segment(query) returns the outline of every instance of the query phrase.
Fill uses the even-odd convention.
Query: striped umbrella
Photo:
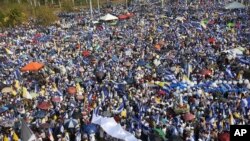
[[[73,118],[69,119],[66,119],[64,122],[65,127],[68,128],[74,128],[78,125],[78,121],[75,119],[71,119]]]

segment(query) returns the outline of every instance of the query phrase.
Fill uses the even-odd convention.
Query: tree
[[[4,12],[3,14],[0,10],[0,27],[3,27],[5,23],[4,22],[5,17]]]
[[[4,19],[4,22],[5,26],[13,27],[17,25],[22,24],[25,20],[26,22],[27,17],[21,8],[13,8],[9,10]]]
[[[35,17],[37,20],[37,24],[46,26],[51,24],[55,22],[57,20],[57,16],[53,13],[53,9],[50,8],[46,6],[42,6],[37,8],[36,7],[35,13]]]

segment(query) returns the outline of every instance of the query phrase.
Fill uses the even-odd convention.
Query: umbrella
[[[105,21],[107,21],[118,20],[118,17],[114,16],[110,14],[108,14],[102,17],[100,17],[100,20]]]
[[[6,87],[2,89],[1,92],[2,93],[11,93],[13,91],[12,87]]]
[[[51,101],[56,102],[61,102],[62,100],[63,99],[59,96],[56,96],[52,97]]]
[[[208,69],[204,69],[201,71],[201,75],[206,76],[211,76],[212,75],[212,71]]]
[[[28,64],[21,68],[22,73],[23,72],[30,71],[38,71],[44,67],[44,64],[37,62],[32,62]]]
[[[9,108],[4,106],[0,108],[0,113],[2,113],[8,110]]]
[[[209,38],[208,41],[211,45],[212,44],[216,42],[216,39],[212,37],[213,38]]]
[[[46,112],[44,111],[40,111],[36,112],[36,113],[35,117],[38,118],[44,118],[46,116]]]
[[[75,119],[71,119],[73,118],[69,119],[66,119],[64,122],[65,127],[68,128],[74,128],[78,125],[78,121]]]
[[[137,63],[138,66],[145,66],[146,64],[147,63],[143,60],[139,60]]]
[[[72,95],[76,94],[77,91],[75,87],[69,87],[67,90],[70,95]]]
[[[224,132],[218,135],[218,140],[221,141],[230,141],[230,134],[228,132]]]
[[[155,47],[155,49],[160,50],[161,49],[161,45],[160,44],[156,44]]]
[[[121,20],[129,19],[129,16],[125,15],[120,15],[117,17]]]
[[[48,102],[44,102],[46,101],[43,102],[39,104],[38,104],[37,108],[45,110],[49,109],[51,106],[52,105]]]
[[[154,128],[155,133],[161,137],[163,139],[165,139],[166,134],[163,132],[164,131],[158,128]]]
[[[125,15],[129,17],[129,18],[134,16],[134,13],[128,13]]]
[[[88,51],[83,51],[82,54],[84,57],[88,57],[90,54],[90,52]]]
[[[191,121],[195,119],[195,115],[194,115],[190,113],[186,113],[185,115],[184,113],[183,119],[186,121]]]
[[[97,126],[93,124],[87,124],[89,125],[85,125],[84,128],[84,132],[88,134],[92,134],[97,132]]]

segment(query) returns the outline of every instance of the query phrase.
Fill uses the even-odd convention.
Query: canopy
[[[100,20],[105,21],[119,20],[117,19],[119,18],[110,14],[108,14],[100,18]]]
[[[246,7],[246,6],[238,2],[234,2],[227,4],[225,7],[225,9],[242,9]]]
[[[31,71],[38,71],[44,67],[44,64],[36,62],[30,62],[30,63],[23,67],[21,69],[22,72]]]

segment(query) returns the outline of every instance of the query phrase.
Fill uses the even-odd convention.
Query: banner
[[[22,120],[21,135],[21,137],[22,141],[36,141],[36,137],[32,130],[30,129],[24,120]]]
[[[93,113],[92,119],[91,123],[97,124],[101,126],[101,127],[106,133],[115,138],[124,140],[125,141],[138,141],[138,139],[132,134],[122,128],[120,124],[117,123],[114,119],[114,118],[103,117],[96,114],[96,108]]]

